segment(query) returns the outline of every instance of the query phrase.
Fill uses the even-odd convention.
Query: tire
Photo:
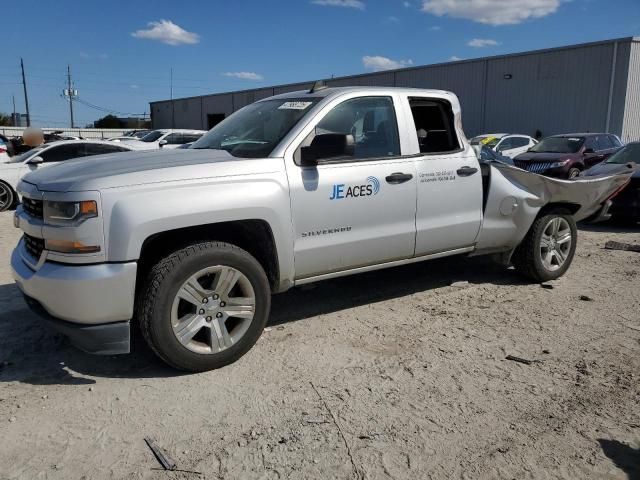
[[[567,210],[556,210],[547,213],[536,219],[526,236],[514,253],[512,261],[517,271],[537,282],[543,282],[557,279],[565,273],[571,264],[574,257],[577,243],[577,232],[576,223],[572,215]]]
[[[10,208],[14,205],[16,196],[12,188],[7,183],[0,181],[0,212],[8,210]]]
[[[141,291],[137,311],[141,331],[147,343],[160,358],[172,367],[186,371],[199,372],[219,368],[234,362],[242,356],[257,342],[265,327],[270,312],[271,290],[266,274],[258,261],[245,251],[233,245],[219,242],[204,242],[191,245],[176,251],[158,262],[151,270]]]
[[[582,170],[581,169],[576,167],[572,167],[568,172],[568,179],[570,179],[577,178],[580,174]]]

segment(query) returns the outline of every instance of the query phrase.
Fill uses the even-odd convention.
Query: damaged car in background
[[[627,173],[568,181],[547,178],[497,161],[480,162],[462,131],[460,102],[454,94],[438,90],[366,87],[327,88],[319,82],[310,90],[289,93],[260,100],[231,115],[187,149],[124,153],[105,161],[76,160],[28,174],[17,187],[25,202],[15,213],[15,224],[24,234],[10,259],[14,277],[28,304],[48,322],[86,351],[103,354],[128,353],[131,327],[135,323],[154,352],[172,367],[190,371],[202,371],[225,366],[243,356],[258,340],[269,318],[271,295],[299,285],[426,260],[456,255],[491,255],[538,283],[560,277],[570,267],[577,245],[576,220],[601,217],[610,197],[630,180]]]

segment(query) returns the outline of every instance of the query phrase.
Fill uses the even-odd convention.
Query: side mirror
[[[584,151],[584,153],[585,155],[594,154],[595,152],[593,148],[586,148]]]
[[[324,134],[316,135],[309,146],[301,148],[301,166],[312,166],[317,165],[319,160],[324,159],[348,156],[353,156],[355,149],[355,141],[353,135],[337,134]]]
[[[40,156],[35,156],[28,160],[27,163],[30,164],[36,165],[44,162],[43,158]]]
[[[159,141],[159,148],[163,148],[164,146],[168,144],[167,140],[164,139]]]

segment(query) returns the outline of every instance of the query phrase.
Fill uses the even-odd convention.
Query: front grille
[[[529,162],[520,160],[513,160],[516,167],[526,170],[533,173],[541,173],[548,169],[551,163],[545,162]]]
[[[26,249],[29,254],[39,260],[41,255],[45,247],[45,243],[43,239],[32,237],[24,233],[24,240]]]
[[[23,208],[26,213],[31,216],[35,218],[42,219],[43,217],[43,200],[31,199],[23,196],[22,202]]]

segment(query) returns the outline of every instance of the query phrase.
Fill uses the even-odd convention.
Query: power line
[[[107,113],[122,115],[139,116],[146,116],[146,113],[141,114],[139,113],[123,112],[103,107],[95,105],[91,103],[86,101],[79,97],[76,97],[75,101],[85,106]]]

